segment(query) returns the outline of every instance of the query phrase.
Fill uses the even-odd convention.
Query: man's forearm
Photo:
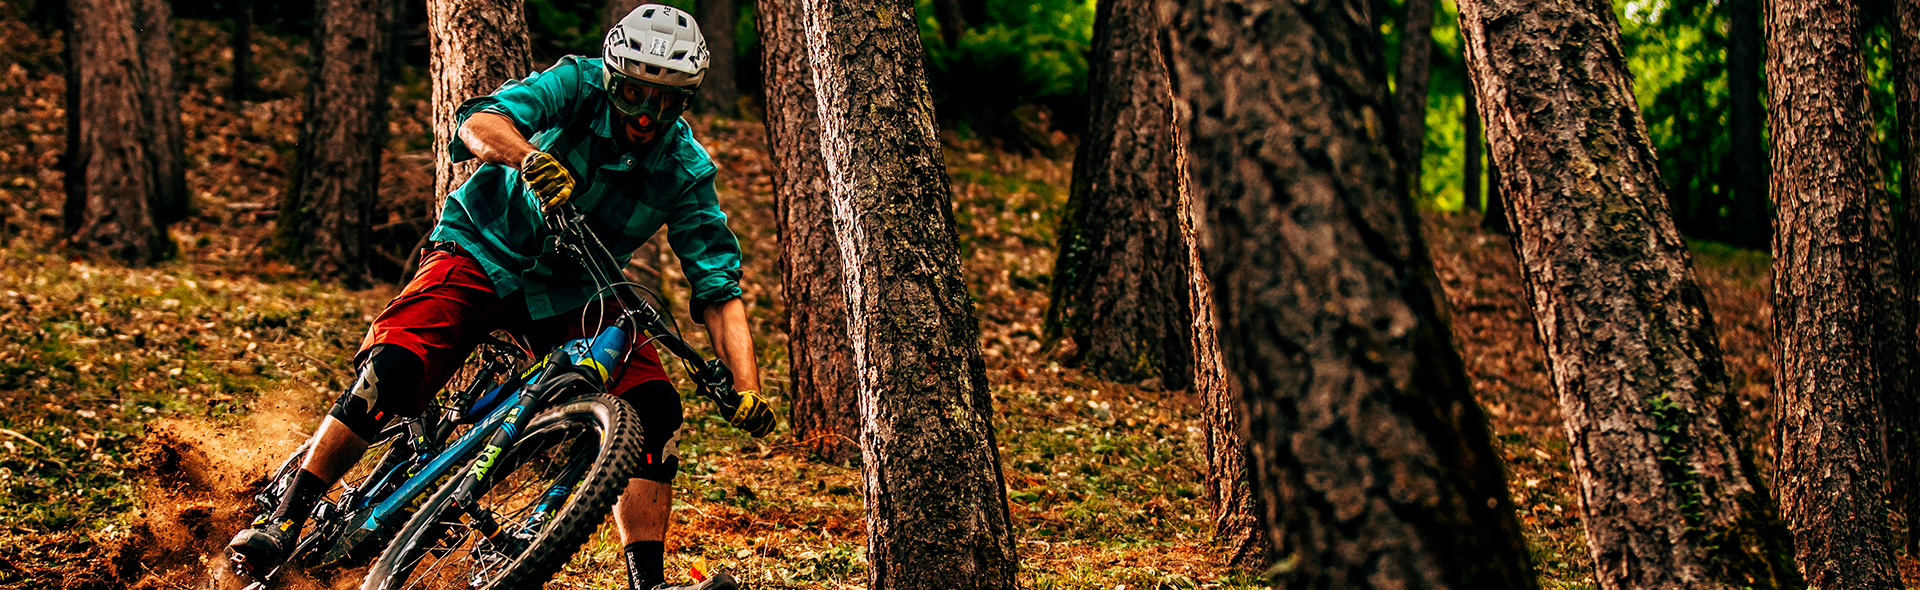
[[[512,167],[518,169],[528,154],[537,150],[519,131],[511,119],[498,113],[482,112],[469,116],[458,130],[459,137],[476,158],[482,161]]]
[[[733,374],[736,390],[760,390],[760,380],[745,307],[741,299],[736,298],[708,306],[704,311],[703,318],[716,353]]]

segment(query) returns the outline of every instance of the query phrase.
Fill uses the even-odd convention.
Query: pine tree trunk
[[[374,206],[378,200],[381,152],[385,142],[386,83],[382,76],[388,35],[389,0],[319,0],[310,50],[314,64],[310,72],[303,123],[292,187],[281,204],[276,234],[276,251],[301,265],[312,275],[356,285],[365,283],[369,275],[370,231]]]
[[[1175,84],[1189,106],[1191,173],[1196,210],[1204,211],[1200,242],[1218,307],[1220,345],[1234,389],[1245,405],[1255,482],[1270,538],[1290,566],[1274,569],[1278,588],[1529,589],[1536,585],[1486,420],[1468,389],[1463,366],[1436,305],[1438,293],[1410,197],[1381,117],[1391,114],[1379,44],[1362,4],[1302,3],[1245,4],[1226,0],[1186,0],[1173,33]]]
[[[806,36],[818,106],[822,146],[836,242],[844,262],[850,339],[857,375],[868,526],[869,585],[873,590],[1014,589],[1017,560],[991,418],[993,410],[979,348],[979,329],[961,272],[958,241],[942,150],[936,131],[913,3],[909,0],[802,0]]]
[[[1170,390],[1189,387],[1194,370],[1188,246],[1181,230],[1179,184],[1168,73],[1155,36],[1163,27],[1151,0],[1110,0],[1098,3],[1088,79],[1089,119],[1074,165],[1070,197],[1063,216],[1046,325],[1049,336],[1070,338],[1076,347],[1073,360],[1095,374],[1123,383],[1158,377]]]
[[[463,184],[479,165],[474,159],[455,165],[450,162],[448,148],[458,133],[454,113],[458,105],[470,98],[491,93],[507,80],[532,73],[532,60],[522,0],[427,0],[430,45],[434,128],[436,217],[445,198],[453,189]]]
[[[834,235],[831,206],[821,154],[818,101],[808,60],[803,15],[787,0],[760,0],[756,6],[767,89],[779,89],[766,93],[766,126],[773,165],[773,177],[782,254],[781,260],[789,340],[791,431],[825,461],[840,463],[859,457],[860,417],[851,346],[848,340],[842,259]]]
[[[1416,193],[1420,191],[1429,82],[1431,67],[1433,0],[1406,0],[1401,25],[1400,55],[1394,96],[1400,141],[1402,169],[1407,175],[1410,189]],[[1467,198],[1466,208],[1479,209],[1477,199]]]
[[[1907,291],[1894,299],[1905,319],[1904,325],[1893,326],[1885,352],[1901,355],[1892,358],[1890,367],[1899,372],[1895,377],[1906,381],[1889,383],[1882,416],[1888,417],[1890,490],[1893,509],[1903,516],[1907,527],[1904,542],[1910,556],[1920,550],[1920,526],[1914,526],[1920,518],[1920,483],[1915,480],[1920,474],[1920,401],[1909,387],[1917,377],[1912,363],[1920,357],[1920,307],[1920,240],[1920,185],[1920,0],[1896,0],[1893,26],[1893,68],[1897,118],[1896,130],[1902,159],[1901,192],[1904,209],[1893,230],[1898,275],[1892,283]]]
[[[698,97],[704,111],[709,114],[732,117],[737,115],[739,97],[735,65],[735,30],[738,17],[738,5],[735,0],[697,0],[698,21],[710,53],[709,68],[702,82]]]
[[[250,100],[253,85],[251,73],[252,51],[252,33],[254,22],[254,0],[238,0],[234,22],[234,29],[231,39],[232,61],[232,81],[230,87],[229,99],[236,109],[245,101]]]
[[[157,176],[161,159],[155,152],[165,148],[156,144],[149,102],[154,84],[140,48],[143,42],[134,27],[142,20],[135,6],[149,0],[71,0],[68,4],[67,51],[68,55],[67,128],[65,227],[69,246],[91,256],[106,257],[137,265],[150,263],[171,254],[172,245],[157,214],[166,181]]]
[[[1724,0],[1723,5],[1728,23],[1726,55],[1728,76],[1728,119],[1733,198],[1730,242],[1746,248],[1765,249],[1771,244],[1772,223],[1767,194],[1767,151],[1763,134],[1765,118],[1760,92],[1763,33],[1760,25],[1759,0]]]
[[[1208,469],[1204,483],[1213,526],[1211,542],[1227,566],[1258,572],[1267,570],[1273,554],[1253,491],[1243,404],[1231,386],[1218,338],[1218,318],[1212,283],[1207,278],[1199,242],[1205,212],[1197,209],[1189,181],[1189,165],[1184,134],[1192,115],[1185,111],[1186,103],[1172,96],[1173,124],[1171,130],[1181,230],[1188,263],[1189,291],[1193,360],[1192,388],[1202,401]],[[1166,16],[1160,16],[1161,26],[1155,36],[1156,51],[1163,55],[1172,55],[1170,35],[1165,34]]]
[[[1859,44],[1861,25],[1857,4],[1836,0],[1773,0],[1767,7],[1769,50],[1766,59],[1770,125],[1774,144],[1771,181],[1776,213],[1773,249],[1774,313],[1777,346],[1774,413],[1775,481],[1783,515],[1794,533],[1796,558],[1811,587],[1824,590],[1901,588],[1890,550],[1886,504],[1886,469],[1876,325],[1885,322],[1880,261],[1887,250],[1888,215],[1873,144]]]
[[[179,79],[174,69],[175,55],[172,46],[171,8],[167,0],[135,0],[136,29],[139,40],[139,57],[147,80],[146,93],[141,97],[149,126],[148,147],[157,184],[154,213],[162,227],[186,218],[189,211],[188,195],[185,178],[184,127],[180,118]]]
[[[1737,422],[1723,405],[1735,400],[1715,329],[1686,246],[1675,224],[1618,43],[1619,26],[1610,7],[1562,0],[1461,0],[1466,55],[1487,125],[1495,169],[1514,171],[1502,186],[1539,336],[1547,352],[1573,458],[1587,539],[1600,589],[1672,589],[1799,588],[1785,529],[1738,443]]]
[[[1203,401],[1208,472],[1205,481],[1212,523],[1212,543],[1224,558],[1225,565],[1263,572],[1269,564],[1271,551],[1253,495],[1247,443],[1242,418],[1245,411],[1229,382],[1218,340],[1212,286],[1204,273],[1194,226],[1195,217],[1203,212],[1194,211],[1184,172],[1186,167],[1182,156],[1180,182],[1183,225],[1192,272],[1190,293],[1194,354],[1193,389]]]

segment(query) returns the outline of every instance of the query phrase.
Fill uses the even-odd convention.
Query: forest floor
[[[205,588],[264,471],[298,444],[348,377],[347,363],[370,317],[396,292],[391,285],[356,291],[307,281],[263,253],[298,128],[301,44],[261,35],[262,101],[224,105],[224,58],[206,22],[180,22],[191,187],[197,214],[172,229],[179,259],[142,270],[72,259],[58,247],[61,181],[57,163],[64,136],[59,42],[15,20],[0,20],[0,142],[0,457],[0,582],[0,588]],[[1057,217],[1066,198],[1070,161],[1014,155],[948,135],[948,157],[967,275],[980,320],[1025,588],[1241,588],[1261,586],[1256,575],[1224,568],[1210,545],[1207,507],[1199,495],[1205,468],[1198,400],[1186,392],[1102,381],[1056,363],[1040,337]],[[761,588],[855,588],[865,583],[864,526],[857,466],[825,463],[807,455],[784,432],[762,442],[744,438],[698,401],[691,403],[670,550],[674,572],[702,556]],[[1593,588],[1566,442],[1507,237],[1480,230],[1477,215],[1429,213],[1423,225],[1452,308],[1456,337],[1509,466],[1511,489],[1546,589]],[[722,202],[745,248],[745,295],[774,402],[784,406],[786,356],[773,199],[762,127],[757,122],[697,117],[696,132],[720,165]],[[1768,269],[1765,255],[1696,243],[1695,256],[1751,433],[1763,433],[1770,379]],[[410,224],[430,189],[423,83],[414,78],[397,85],[384,199],[393,224]],[[555,587],[616,588],[623,585],[617,538],[604,528]],[[667,249],[654,247],[635,262],[657,272],[685,325],[684,287]],[[289,588],[325,588],[345,581],[288,580]]]

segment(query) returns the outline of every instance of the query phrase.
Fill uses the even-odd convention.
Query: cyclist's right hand
[[[756,438],[763,438],[774,430],[776,421],[770,405],[754,391],[749,390],[737,392],[741,401],[728,418],[729,423],[739,429],[747,432]]]
[[[540,151],[532,151],[523,159],[520,167],[522,178],[533,191],[541,203],[543,211],[550,211],[570,200],[576,184],[574,177],[558,160],[548,153]]]

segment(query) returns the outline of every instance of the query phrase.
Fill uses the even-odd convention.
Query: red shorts
[[[412,280],[373,322],[360,348],[357,361],[377,344],[394,344],[415,353],[423,362],[422,390],[415,399],[402,402],[417,410],[441,388],[484,338],[498,329],[520,336],[538,352],[544,352],[570,340],[595,334],[619,317],[620,303],[610,298],[558,316],[536,320],[530,319],[523,299],[517,294],[504,298],[496,295],[491,281],[480,263],[455,244],[443,242],[425,253]],[[655,348],[639,344],[614,371],[610,393],[624,394],[649,381],[668,380]]]

